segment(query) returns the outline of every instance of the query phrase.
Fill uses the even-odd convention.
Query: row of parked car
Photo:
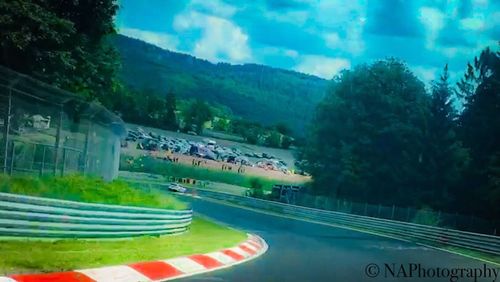
[[[225,162],[250,166],[257,166],[268,169],[279,170],[284,172],[288,171],[287,165],[284,161],[276,159],[275,157],[267,153],[259,153],[251,151],[243,152],[237,148],[218,145],[216,141],[209,139],[203,139],[203,142],[198,142],[187,140],[183,138],[168,136],[151,132],[148,133],[138,126],[137,130],[129,130],[125,141],[137,142],[137,148],[143,150],[155,151],[168,150],[175,153],[196,156],[202,158]],[[250,158],[254,159],[253,163]]]

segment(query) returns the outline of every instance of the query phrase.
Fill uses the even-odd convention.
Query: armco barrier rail
[[[206,197],[225,201],[253,208],[262,209],[300,218],[361,229],[393,236],[398,238],[411,240],[416,242],[451,246],[469,249],[500,256],[500,237],[430,226],[377,218],[323,210],[291,205],[248,197],[234,195],[206,190],[197,189],[197,194]]]
[[[149,235],[178,234],[186,231],[192,220],[192,210],[167,210],[125,206],[85,203],[4,193],[0,193],[0,236],[27,237],[72,238],[116,238]]]

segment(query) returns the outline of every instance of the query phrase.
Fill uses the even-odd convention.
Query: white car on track
[[[186,188],[181,185],[177,183],[170,183],[168,186],[168,190],[174,192],[183,193],[187,192],[187,188]]]

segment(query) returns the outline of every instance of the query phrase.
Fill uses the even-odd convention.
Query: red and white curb
[[[267,251],[268,246],[264,240],[258,236],[254,235],[247,235],[250,237],[245,241],[237,246],[206,254],[196,254],[172,259],[135,263],[131,264],[98,268],[53,273],[12,275],[8,277],[0,277],[0,282],[95,282],[150,282],[165,281],[193,275],[225,268],[254,259],[263,254]]]

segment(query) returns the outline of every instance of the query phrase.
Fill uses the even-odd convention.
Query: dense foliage
[[[461,196],[458,204],[469,209],[479,209],[484,213],[500,217],[500,87],[500,52],[496,52],[486,49],[474,60],[473,65],[469,64],[465,76],[458,85],[459,92],[465,100],[465,107],[458,120],[458,133],[465,146],[470,152],[470,164],[466,173],[466,178],[459,191]]]
[[[168,89],[172,89],[179,99],[198,98],[225,106],[231,110],[233,114],[247,120],[267,125],[273,125],[279,122],[283,122],[296,133],[303,134],[306,127],[311,118],[315,105],[322,99],[327,82],[317,77],[290,71],[252,64],[243,65],[215,64],[187,55],[168,51],[147,43],[120,35],[113,37],[114,44],[121,54],[122,64],[122,79],[130,86],[137,89],[150,89],[158,93],[165,93]]]
[[[178,129],[178,124],[176,114],[177,104],[175,94],[171,91],[167,94],[165,104],[165,113],[163,121],[163,124],[165,128],[170,130],[174,130],[174,131]]]
[[[414,197],[408,197],[406,190],[415,191],[420,185],[424,165],[422,159],[424,152],[424,127],[429,114],[424,86],[402,63],[394,60],[377,62],[371,65],[362,65],[351,71],[345,71],[334,82],[326,98],[319,106],[311,139],[311,143],[308,147],[307,158],[313,165],[310,170],[315,177],[318,192],[336,197],[348,197],[354,195],[369,200],[384,200],[406,199],[413,202]]]
[[[231,120],[225,131],[231,133],[241,136],[249,143],[270,147],[289,149],[294,139],[294,138],[289,135],[293,134],[286,124],[280,123],[273,126],[264,126],[259,123],[246,120],[239,118]]]
[[[185,128],[194,131],[198,134],[202,132],[203,127],[204,123],[211,120],[213,116],[209,106],[203,101],[198,99],[190,104],[188,108],[183,112],[184,116],[184,123],[186,124]]]
[[[99,98],[106,105],[111,104],[113,89],[116,85],[117,54],[114,48],[106,42],[106,36],[114,32],[113,18],[118,8],[115,0],[98,1],[65,1],[43,0],[9,0],[0,2],[0,46],[1,50],[0,63],[13,69],[36,77],[64,89],[79,93],[89,99]]]
[[[498,218],[500,197],[500,110],[500,62],[500,55],[486,48],[470,67],[465,77],[459,85],[458,92],[465,96],[465,108],[459,113],[453,105],[456,89],[450,85],[446,66],[440,79],[432,84],[430,94],[426,93],[424,85],[411,72],[404,63],[391,59],[359,66],[350,71],[345,71],[333,81],[327,95],[318,107],[307,145],[302,153],[308,167],[314,178],[313,192],[334,197],[376,203],[418,206],[428,205],[434,209],[479,214],[485,217]]]
[[[178,105],[176,95],[171,91],[167,92],[162,95],[150,89],[144,89],[138,90],[119,85],[119,89],[115,92],[116,100],[108,107],[121,115],[122,119],[127,122],[165,129],[172,130],[177,130],[179,127],[177,112]]]

